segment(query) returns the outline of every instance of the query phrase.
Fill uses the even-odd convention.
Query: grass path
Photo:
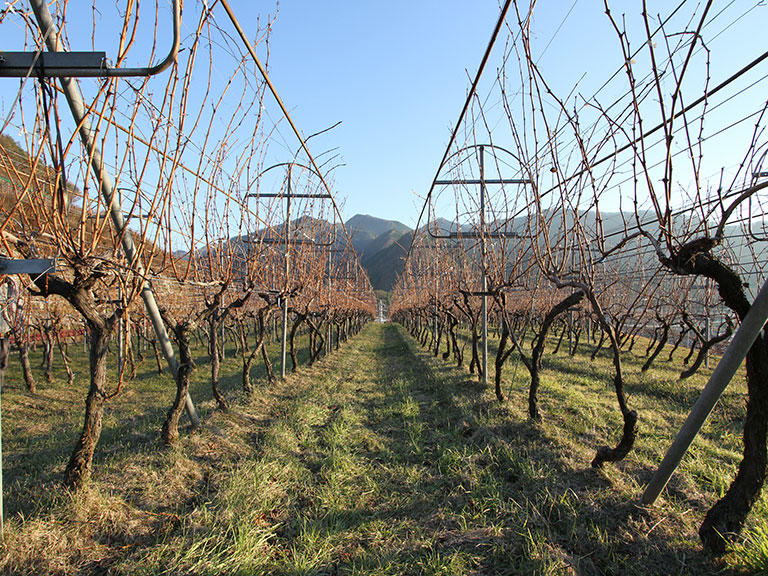
[[[325,385],[310,388],[295,401],[284,425],[275,426],[281,437],[267,444],[277,462],[295,457],[297,489],[283,515],[283,526],[275,540],[276,555],[274,570],[286,573],[335,573],[340,570],[356,573],[466,573],[480,563],[484,544],[497,529],[491,525],[475,525],[474,519],[483,514],[484,501],[498,496],[492,482],[475,494],[464,460],[468,455],[461,422],[468,426],[446,392],[442,391],[425,363],[415,355],[396,326],[373,327],[351,347]]]
[[[13,525],[0,573],[158,574],[714,574],[723,569],[701,553],[693,526],[683,509],[645,511],[634,506],[622,482],[589,468],[586,456],[592,448],[563,443],[558,427],[529,424],[512,403],[502,406],[465,373],[436,360],[418,348],[400,326],[372,324],[336,354],[270,388],[261,388],[252,401],[242,402],[228,413],[213,412],[201,431],[188,435],[176,450],[165,451],[153,446],[133,455],[105,456],[89,494],[62,501],[51,513]],[[53,531],[63,541],[50,552]]]
[[[676,518],[657,518],[636,508],[610,487],[610,482],[581,462],[580,466],[541,429],[508,412],[465,374],[439,363],[420,351],[397,325],[370,326],[341,355],[288,381],[290,389],[278,390],[255,438],[256,455],[229,476],[228,484],[220,489],[214,507],[218,516],[234,515],[238,521],[210,533],[211,546],[201,553],[201,532],[193,527],[182,536],[193,552],[174,558],[173,570],[283,574],[633,574],[712,574],[716,568],[698,551],[697,542],[675,536]],[[223,533],[236,535],[228,549],[220,548]],[[162,549],[159,566],[168,562],[168,548]]]

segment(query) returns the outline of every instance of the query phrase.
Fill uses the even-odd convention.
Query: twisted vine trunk
[[[479,351],[478,347],[479,337],[476,323],[472,323],[472,342],[471,346],[472,354],[471,361],[469,367],[470,374],[474,374],[476,367],[478,378],[482,378],[482,368],[479,356]]]
[[[728,339],[733,332],[732,327],[729,325],[724,333],[720,334],[709,340],[702,341],[702,343],[697,356],[694,362],[690,367],[683,371],[680,375],[681,380],[688,378],[696,373],[704,362],[710,349],[716,345]]]
[[[178,427],[181,415],[184,409],[186,397],[189,391],[190,377],[194,367],[192,362],[190,338],[190,327],[188,323],[174,323],[166,321],[173,333],[179,352],[179,364],[175,379],[176,385],[176,394],[167,414],[161,430],[161,439],[163,443],[169,446],[176,442],[179,436]]]
[[[501,383],[503,366],[513,349],[507,349],[507,344],[510,334],[508,323],[504,315],[502,315],[501,322],[501,333],[494,364],[495,368],[494,383],[494,388],[497,400],[502,403],[504,399]]]
[[[604,331],[601,333],[600,338],[595,348],[591,354],[590,358],[593,362],[595,360],[597,355],[602,348],[606,339],[606,335]]]
[[[458,324],[458,321],[454,321],[451,326],[451,337],[453,345],[454,356],[456,361],[457,368],[461,368],[463,366],[464,356],[464,352],[463,348],[459,346],[456,332],[456,328]]]
[[[760,495],[765,479],[768,454],[768,336],[764,330],[757,338],[747,353],[745,364],[748,395],[743,432],[743,455],[735,478],[724,495],[707,513],[699,531],[700,537],[705,547],[715,553],[724,553],[728,545],[741,531],[750,511]],[[678,253],[669,258],[662,258],[661,263],[680,275],[697,275],[709,278],[715,282],[720,296],[727,307],[734,311],[741,321],[747,314],[751,305],[745,294],[743,282],[737,273],[709,252],[716,244],[716,240],[695,240],[681,247]]]
[[[322,325],[321,323],[319,327],[307,318],[306,322],[310,328],[311,334],[315,335],[310,340],[310,345],[309,350],[310,356],[308,364],[310,366],[314,364],[319,359],[322,352],[325,347],[325,338],[321,329]]]
[[[28,346],[24,335],[21,329],[14,327],[12,330],[13,337],[18,349],[20,364],[21,364],[23,377],[28,391],[34,395],[36,392],[36,383],[32,371],[29,356]]]
[[[304,320],[304,316],[298,313],[294,322],[291,328],[289,336],[289,350],[291,361],[291,372],[296,372],[298,365],[295,343],[296,334],[301,324]]]
[[[157,344],[157,340],[153,338],[151,342],[153,349],[157,367],[158,374],[163,374],[163,366],[159,350]]]
[[[564,340],[565,334],[569,331],[569,327],[568,326],[564,324],[559,336],[556,346],[552,353],[557,354]]]
[[[437,328],[434,343],[434,354],[433,352],[434,357],[437,357],[440,351],[440,345],[442,338],[443,330],[443,326],[442,322],[437,322]]]
[[[675,353],[684,339],[686,335],[690,330],[690,327],[681,326],[681,331],[672,348],[669,353],[667,358],[667,362],[671,362]]]
[[[540,421],[541,417],[538,407],[538,391],[540,383],[540,373],[543,354],[546,342],[547,335],[554,322],[559,316],[580,303],[584,297],[584,291],[576,291],[559,302],[548,312],[543,321],[532,352],[530,362],[525,364],[529,371],[531,378],[528,401],[529,407],[529,418],[535,421]],[[566,326],[562,332],[569,328]]]
[[[209,353],[211,368],[211,385],[213,395],[220,409],[227,410],[229,406],[219,387],[220,359],[219,349],[220,341],[219,335],[220,323],[213,315],[209,320],[208,324],[209,348]]]
[[[247,324],[243,321],[238,321],[238,332],[239,344],[238,348],[241,354],[242,368],[242,387],[245,394],[252,395],[254,391],[250,376],[251,367],[256,356],[260,351],[260,346],[258,342],[253,351],[249,351],[248,342],[247,344],[248,335]],[[261,333],[261,342],[263,342],[263,330]],[[259,333],[257,328],[257,334]]]
[[[273,368],[267,349],[264,344],[261,348],[261,352],[263,361],[267,374],[267,379],[269,384],[275,383],[276,379]]]
[[[107,354],[111,331],[108,326],[98,323],[89,322],[89,328],[91,340],[91,346],[89,350],[90,372],[90,383],[86,401],[83,427],[64,472],[65,484],[71,488],[77,490],[81,489],[89,480],[91,475],[93,455],[101,433],[104,407],[107,398],[105,389],[107,373]]]
[[[450,318],[446,322],[446,326],[445,330],[446,334],[445,341],[446,339],[446,351],[442,354],[442,358],[445,362],[450,358],[452,350],[452,339],[450,333]]]
[[[87,269],[76,269],[73,283],[53,275],[30,275],[30,279],[37,287],[41,296],[58,295],[67,300],[85,319],[90,341],[89,352],[89,367],[90,381],[86,401],[83,427],[74,448],[64,472],[64,484],[74,490],[80,490],[88,483],[91,474],[93,455],[101,433],[104,407],[109,398],[107,391],[107,357],[110,341],[121,312],[117,310],[106,317],[99,312],[95,303],[92,288],[97,276],[88,273]]]
[[[57,333],[56,338],[57,346],[59,350],[65,370],[67,374],[68,378],[68,385],[72,385],[74,381],[74,373],[71,367],[71,363],[68,354],[68,350],[66,342],[62,342],[60,337]]]
[[[574,331],[574,337],[572,349],[571,348],[570,355],[572,357],[574,357],[578,349],[582,332],[582,329],[577,329],[579,330]]]
[[[605,446],[599,447],[591,463],[592,467],[601,467],[604,463],[620,461],[632,450],[637,436],[638,412],[629,408],[624,391],[624,386],[621,356],[621,349],[614,329],[608,321],[593,292],[585,291],[603,331],[603,338],[608,340],[612,352],[614,369],[614,389],[623,419],[623,426],[622,435],[615,447]]]
[[[43,355],[43,359],[44,375],[47,383],[52,383],[53,354],[53,346],[52,337],[49,329],[45,328],[42,333]]]
[[[641,368],[641,371],[644,372],[648,370],[654,361],[663,349],[667,342],[668,341],[670,324],[666,322],[662,322],[662,333],[658,340],[658,343],[655,348]],[[646,351],[646,355],[650,349],[650,348]]]

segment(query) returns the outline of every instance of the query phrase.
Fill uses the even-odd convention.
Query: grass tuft
[[[746,573],[758,576],[764,576],[768,575],[768,528],[764,525],[749,530],[743,542],[733,547],[733,556],[735,557],[737,567]]]

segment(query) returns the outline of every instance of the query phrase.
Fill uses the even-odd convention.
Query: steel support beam
[[[109,207],[111,220],[121,238],[122,246],[127,260],[139,276],[144,276],[145,271],[136,250],[130,231],[127,229],[122,209],[111,176],[105,168],[101,152],[95,140],[79,88],[71,78],[63,77],[59,81],[76,124],[79,128],[79,134],[83,144],[91,160],[91,169],[100,185],[102,196]],[[155,297],[149,282],[145,282],[141,292],[141,296],[163,352],[175,378],[178,371],[178,362],[159,311]],[[59,41],[59,33],[54,23],[45,0],[30,0],[31,4],[41,31],[51,52],[64,51]],[[199,419],[190,395],[186,395],[185,408],[194,426],[199,425]]]
[[[51,52],[0,52],[0,77],[19,77],[38,76],[66,78],[81,77],[146,77],[158,74],[166,69],[176,60],[180,43],[181,13],[181,0],[172,0],[173,17],[172,44],[167,56],[158,64],[145,67],[131,67],[111,68],[106,65],[106,52],[66,52],[61,48],[52,48],[52,43],[58,45],[58,40],[43,35]],[[59,36],[47,7],[43,14],[40,8],[40,0],[30,0],[41,30],[43,30],[40,17],[47,15],[45,31],[50,29],[53,35]]]
[[[685,421],[655,474],[644,491],[640,501],[645,505],[652,505],[665,487],[712,410],[737,371],[768,319],[768,280],[766,280],[747,314],[735,334],[731,342]]]

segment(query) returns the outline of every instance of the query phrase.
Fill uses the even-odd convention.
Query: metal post
[[[286,375],[286,351],[288,324],[288,298],[287,294],[289,287],[289,280],[288,282],[290,267],[289,263],[291,227],[290,218],[291,193],[292,165],[288,165],[288,172],[286,206],[286,220],[284,228],[285,236],[284,270],[285,274],[285,295],[283,299],[282,324],[281,355],[281,378],[285,379]]]
[[[708,343],[711,338],[710,312],[709,305],[710,279],[705,279],[705,296],[704,300],[705,316],[705,338]],[[705,353],[705,367],[709,369],[709,358],[710,360],[709,348]]]
[[[652,505],[666,485],[693,441],[695,437],[736,372],[768,319],[768,280],[766,280],[750,309],[739,327],[726,351],[714,371],[656,472],[643,493],[640,501],[645,505]]]
[[[105,168],[100,150],[96,143],[77,84],[70,78],[62,77],[60,80],[63,91],[76,124],[79,128],[79,134],[91,160],[91,168],[100,185],[103,198],[109,206],[111,219],[122,241],[122,247],[129,264],[133,266],[138,276],[144,276],[144,270],[140,260],[137,256],[131,233],[126,227],[121,206],[117,200],[116,193],[111,177]],[[158,309],[154,294],[148,282],[144,282],[141,294],[142,298],[156,334],[171,371],[175,376],[178,371],[177,359]],[[31,0],[30,4],[35,14],[38,24],[49,50],[53,52],[64,51],[59,41],[59,36],[45,0]],[[190,395],[186,395],[185,408],[194,426],[199,425],[199,419]]]
[[[433,313],[433,330],[434,338],[435,354],[438,349],[439,344],[438,337],[438,304],[437,300],[438,296],[438,289],[437,262],[435,262],[435,280],[434,284],[435,292],[435,299]]]
[[[0,434],[0,542],[4,542],[4,512],[3,505],[4,493],[2,469],[3,458],[2,453],[2,434]],[[2,391],[4,384],[5,367],[0,370],[0,398],[2,395]],[[0,410],[0,429],[2,428],[1,415],[1,407]]]
[[[125,310],[118,320],[118,357],[117,368],[118,374],[122,374],[123,363],[125,356],[125,351],[124,332],[125,326],[124,322]],[[123,300],[123,293],[122,286],[118,283],[118,298],[120,302],[119,305],[122,306]],[[122,210],[123,201],[121,188],[117,188],[117,196],[118,202]],[[118,250],[118,257],[122,256]]]
[[[568,312],[568,339],[569,337],[568,349],[569,355],[573,355],[574,351],[573,350],[573,309],[571,308]],[[575,252],[571,249],[571,269],[575,268],[574,267]]]
[[[331,277],[332,273],[332,259],[333,249],[329,249],[328,256],[328,286],[329,306],[330,306],[332,286],[332,281]],[[326,346],[326,355],[329,355],[332,351],[332,326],[329,318],[327,327]]]
[[[486,259],[485,226],[485,200],[486,188],[484,170],[484,146],[479,146],[480,160],[480,225],[481,247],[482,289],[482,298],[481,296],[482,307],[482,385],[487,386],[487,367],[488,345],[488,329],[487,296],[488,286],[487,282]]]
[[[120,373],[122,370],[123,362],[125,355],[125,349],[124,334],[125,328],[124,319],[124,315],[121,315],[118,322],[118,332],[119,330],[118,339],[118,372]],[[122,287],[118,285],[118,291],[119,297],[122,304]]]
[[[435,179],[432,185],[450,185],[465,184],[480,185],[480,228],[478,232],[481,247],[482,289],[480,293],[482,306],[481,314],[482,318],[482,357],[480,370],[482,373],[480,381],[487,386],[488,344],[488,305],[487,301],[488,291],[487,262],[487,240],[491,238],[510,237],[518,237],[516,232],[490,232],[486,230],[485,215],[485,198],[487,185],[520,184],[530,183],[530,180],[522,179],[508,179],[498,178],[486,179],[484,169],[484,152],[487,145],[492,149],[504,149],[490,144],[486,145],[479,144],[470,147],[479,149],[479,179],[455,179],[443,180]],[[473,238],[478,237],[474,234],[458,230],[457,232],[442,236],[430,234],[433,238],[448,239]]]
[[[221,336],[220,334],[221,342],[221,352],[222,362],[226,358],[225,353],[225,334],[224,323],[222,319],[220,322],[221,326],[220,327]],[[223,311],[223,307],[221,305],[219,308],[219,318],[222,318]]]

